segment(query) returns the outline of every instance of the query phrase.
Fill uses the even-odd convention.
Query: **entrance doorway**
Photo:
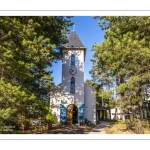
[[[78,122],[78,109],[76,105],[72,104],[70,104],[67,108],[67,123],[72,124],[77,124]]]
[[[105,110],[97,110],[97,121],[105,121],[107,118],[107,111]]]

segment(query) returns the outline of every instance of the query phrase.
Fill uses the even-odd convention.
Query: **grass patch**
[[[134,134],[134,132],[130,130],[126,130],[126,125],[124,120],[112,120],[108,122],[110,123],[110,125],[107,129],[106,127],[106,133],[109,134]]]
[[[142,123],[144,130],[145,135],[146,134],[150,134],[150,122],[149,124],[148,120],[144,119],[143,118]]]
[[[132,122],[132,130],[127,130],[126,127],[125,120],[111,120],[107,122],[111,123],[109,124],[111,125],[107,128],[106,129],[106,133],[109,134],[136,134],[135,131],[135,124],[136,123]],[[144,119],[143,118],[142,123],[144,129],[144,133],[146,134],[150,134],[150,122],[149,124],[148,120]]]

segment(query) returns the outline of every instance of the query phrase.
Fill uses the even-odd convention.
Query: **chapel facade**
[[[94,95],[92,94],[92,90],[89,86],[84,83],[84,65],[86,53],[86,48],[82,43],[77,34],[74,30],[70,35],[68,40],[70,41],[68,43],[64,45],[64,49],[65,53],[62,62],[62,83],[59,84],[56,89],[51,90],[50,93],[50,109],[51,109],[54,116],[54,121],[55,123],[60,122],[65,122],[68,124],[79,124],[81,121],[84,125],[85,119],[85,118],[90,121],[92,122],[90,123],[96,124],[96,103]]]

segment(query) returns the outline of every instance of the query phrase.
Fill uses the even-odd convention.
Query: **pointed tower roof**
[[[86,52],[86,48],[82,43],[77,34],[74,30],[70,35],[68,40],[69,42],[63,45],[66,51],[67,50],[84,50],[84,62],[85,60]]]
[[[74,48],[79,47],[83,47],[81,48],[85,47],[82,43],[75,31],[73,31],[70,35],[68,41],[69,39],[69,42],[65,44],[64,43],[64,47],[69,47],[73,48],[74,46]]]

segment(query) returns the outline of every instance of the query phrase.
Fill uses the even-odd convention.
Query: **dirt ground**
[[[64,125],[60,127],[58,126],[53,125],[52,129],[47,131],[49,132],[47,133],[52,134],[88,134],[91,130],[91,129],[95,127],[95,125],[87,125],[89,126],[85,125],[81,126],[77,124],[74,124],[70,125]]]
[[[97,126],[95,125],[85,125],[81,126],[77,124],[65,125],[60,126],[56,124],[52,124],[52,126],[50,130],[46,129],[42,130],[43,129],[38,129],[38,128],[30,130],[24,131],[15,132],[15,134],[88,134],[92,129],[93,128]]]

